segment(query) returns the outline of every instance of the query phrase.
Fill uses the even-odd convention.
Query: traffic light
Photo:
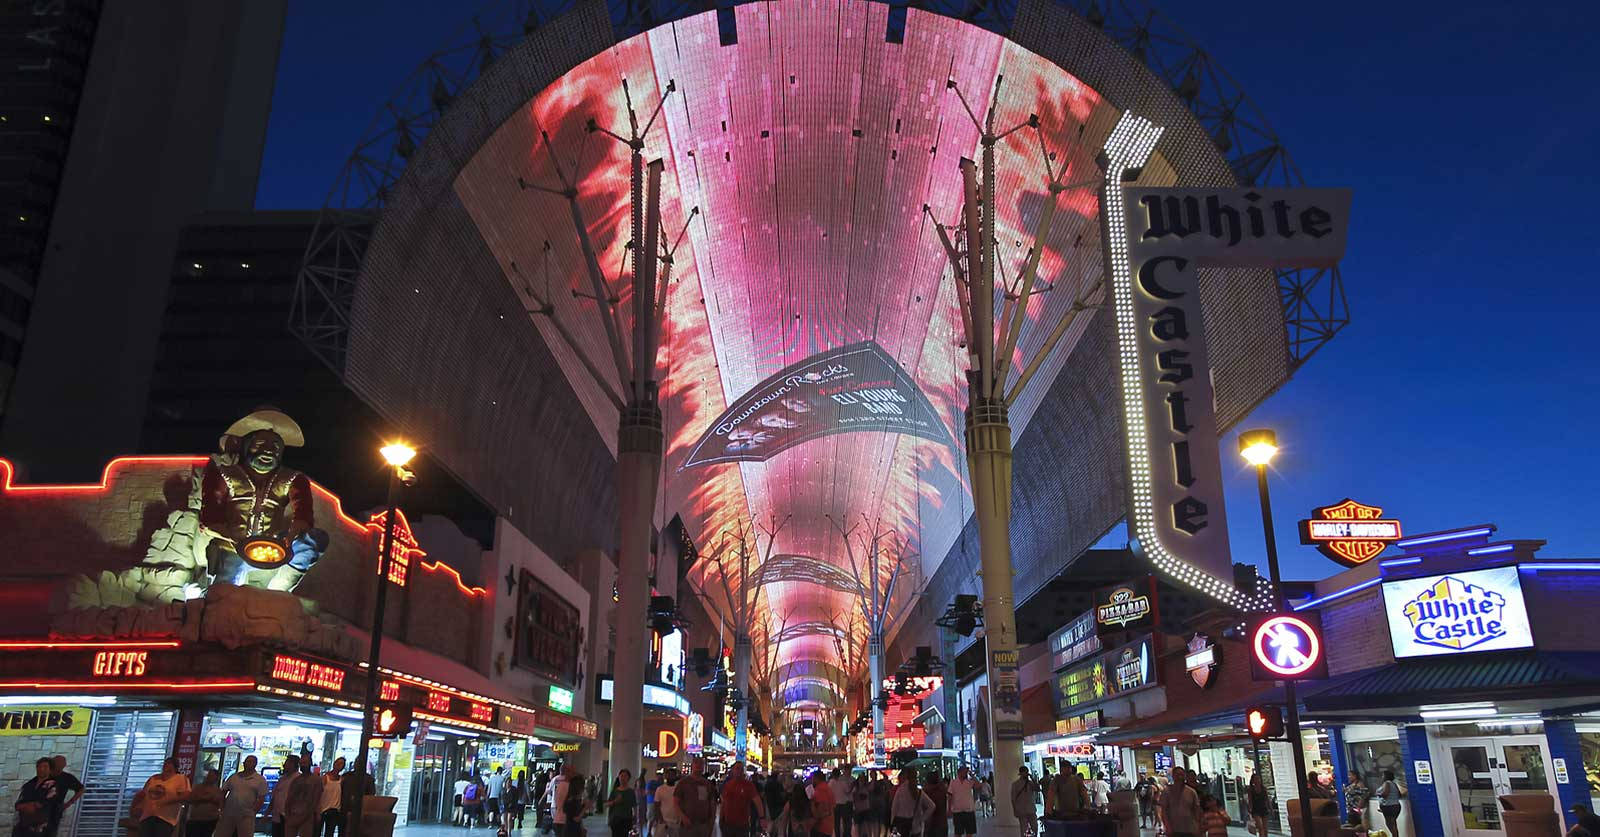
[[[1247,731],[1252,739],[1259,740],[1281,738],[1285,735],[1282,707],[1275,705],[1251,706],[1246,713]]]
[[[412,724],[412,707],[408,704],[392,701],[381,701],[374,706],[373,729],[374,738],[395,738],[404,736],[409,732]]]

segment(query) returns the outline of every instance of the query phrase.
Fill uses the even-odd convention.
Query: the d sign
[[[675,731],[668,729],[659,730],[658,740],[657,757],[663,759],[672,758],[678,753],[680,745],[679,735]]]
[[[1160,138],[1160,129],[1135,115],[1125,114],[1105,146],[1106,171],[1102,195],[1103,245],[1115,318],[1126,443],[1130,541],[1168,576],[1237,606],[1264,604],[1234,589],[1224,511],[1216,418],[1197,271],[1206,267],[1258,267],[1329,266],[1341,259],[1347,237],[1350,191],[1342,189],[1194,189],[1123,187],[1124,174],[1143,165]]]

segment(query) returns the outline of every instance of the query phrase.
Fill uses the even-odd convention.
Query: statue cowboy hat
[[[274,407],[266,406],[257,409],[230,425],[221,441],[223,449],[229,448],[228,438],[240,439],[255,431],[269,430],[277,434],[287,447],[299,447],[304,445],[304,437],[302,429],[290,416]]]

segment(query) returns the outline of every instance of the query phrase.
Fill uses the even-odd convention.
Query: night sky
[[[1352,497],[1400,519],[1409,534],[1484,522],[1498,524],[1504,537],[1547,539],[1546,557],[1597,557],[1593,503],[1600,499],[1600,457],[1590,428],[1600,410],[1600,375],[1586,337],[1600,322],[1593,289],[1600,257],[1592,150],[1600,143],[1600,81],[1588,52],[1587,34],[1600,29],[1600,4],[1403,3],[1305,4],[1244,0],[1227,4],[1159,3],[1249,94],[1289,148],[1309,185],[1350,187],[1355,191],[1349,249],[1342,266],[1354,322],[1241,425],[1273,427],[1283,445],[1272,483],[1278,538],[1287,577],[1321,578],[1338,568],[1298,541],[1294,523],[1312,507]],[[318,2],[291,0],[258,201],[260,209],[319,208],[340,167],[386,99],[431,51],[468,41],[471,5],[413,0]],[[1222,442],[1234,553],[1238,561],[1258,561],[1262,538],[1254,484],[1231,435]]]

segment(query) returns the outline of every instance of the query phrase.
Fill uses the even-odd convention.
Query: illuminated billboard
[[[929,400],[902,367],[880,345],[867,341],[815,354],[768,377],[737,400],[709,426],[679,468],[739,461],[763,461],[780,452],[820,437],[846,432],[883,431],[908,434],[951,445],[951,437]]]
[[[1398,658],[1447,655],[1526,648],[1534,645],[1516,566],[1511,566],[1384,582],[1383,598],[1394,655]]]

